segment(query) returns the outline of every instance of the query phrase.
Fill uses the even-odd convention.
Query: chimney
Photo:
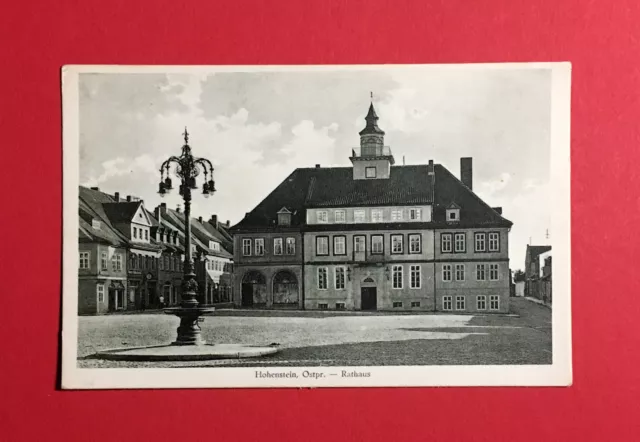
[[[130,202],[132,201],[132,197],[131,195],[127,195],[126,200],[128,201],[126,202]]]
[[[115,202],[120,202],[120,194],[119,192],[115,192],[114,194],[114,198]]]
[[[228,229],[230,226],[230,220],[226,220],[226,223],[225,224]]]
[[[470,190],[474,190],[472,185],[473,181],[472,166],[472,157],[465,157],[460,159],[460,179]]]
[[[320,168],[321,167],[320,164],[315,164],[315,168]]]
[[[98,191],[99,191],[99,187],[91,187],[91,190]]]
[[[434,173],[434,164],[433,160],[429,160],[428,165],[428,175],[433,175]]]
[[[211,216],[210,224],[211,223],[217,230],[218,226],[218,218],[215,214]]]
[[[198,222],[202,224],[203,223],[203,219],[202,216],[199,216],[198,218]]]
[[[493,207],[492,209],[500,215],[502,215],[502,207]]]
[[[177,205],[176,208],[176,212],[179,213],[180,213],[181,210],[180,205]]]

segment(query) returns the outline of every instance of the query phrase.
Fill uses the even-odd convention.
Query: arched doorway
[[[266,305],[266,280],[264,276],[261,272],[253,270],[246,273],[243,278],[242,283],[242,306],[248,307],[256,305]]]
[[[371,277],[367,277],[362,281],[361,286],[361,310],[377,310],[377,288],[375,282]]]
[[[282,270],[275,274],[273,281],[273,301],[274,305],[297,305],[299,296],[298,283],[295,274],[287,270]]]

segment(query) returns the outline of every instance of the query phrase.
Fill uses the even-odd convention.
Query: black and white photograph
[[[63,349],[62,385],[63,389],[243,387],[494,386],[565,386],[571,384],[570,209],[570,64],[563,63],[431,65],[232,66],[65,66],[62,71],[64,175]]]

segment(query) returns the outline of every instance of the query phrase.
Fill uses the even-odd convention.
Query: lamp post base
[[[206,343],[201,336],[201,329],[199,324],[204,318],[200,319],[203,314],[215,311],[215,308],[197,307],[177,307],[173,308],[168,308],[164,310],[165,313],[174,315],[180,317],[180,324],[177,330],[177,339],[171,345],[205,345]]]

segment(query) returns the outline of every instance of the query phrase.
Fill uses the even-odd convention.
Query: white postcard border
[[[62,68],[63,110],[63,262],[62,389],[207,388],[333,387],[482,386],[567,386],[572,384],[571,321],[570,150],[570,101],[571,65],[567,62],[555,63],[514,63],[426,65],[230,66],[176,66],[70,65]],[[552,365],[546,365],[341,367],[269,367],[147,368],[102,369],[77,367],[77,348],[78,330],[77,239],[78,225],[77,210],[79,175],[79,102],[78,79],[80,73],[175,73],[204,74],[218,72],[368,70],[390,68],[410,69],[550,69],[552,73],[551,150],[552,228],[555,234],[553,244],[554,292],[567,295],[554,297],[552,316]],[[368,373],[367,377],[343,377],[342,371]]]

